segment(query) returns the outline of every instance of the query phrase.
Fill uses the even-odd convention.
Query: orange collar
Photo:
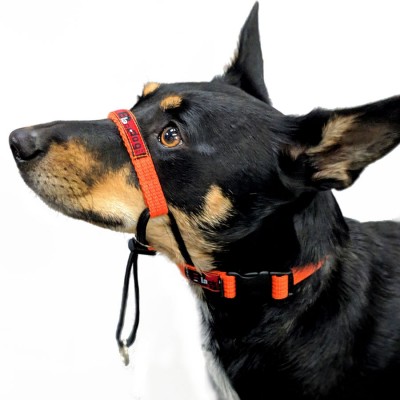
[[[290,296],[293,292],[293,286],[299,283],[321,268],[325,260],[322,260],[315,264],[311,263],[301,267],[292,267],[289,272],[273,272],[265,271],[242,274],[213,270],[209,272],[200,273],[195,267],[185,264],[179,266],[181,273],[189,280],[194,283],[199,285],[205,289],[218,293],[223,297],[229,299],[236,298],[240,287],[243,288],[260,290],[264,292],[270,291],[272,299],[281,300]]]
[[[187,264],[178,265],[183,275],[190,281],[210,291],[219,293],[223,297],[229,299],[236,298],[241,288],[249,288],[253,291],[258,290],[264,292],[270,289],[271,297],[276,300],[284,299],[292,294],[294,286],[308,277],[321,268],[325,260],[299,267],[294,267],[288,272],[270,272],[266,271],[243,274],[214,270],[202,273],[193,266],[186,248],[174,218],[168,208],[152,159],[141,134],[137,120],[131,111],[123,109],[108,113],[108,118],[112,120],[116,125],[135,169],[144,198],[150,214],[150,218],[162,215],[169,215],[173,233]]]

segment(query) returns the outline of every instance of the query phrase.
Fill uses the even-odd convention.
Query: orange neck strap
[[[325,259],[315,264],[311,263],[300,267],[292,267],[289,272],[275,272],[263,271],[256,273],[241,274],[230,272],[225,272],[214,270],[204,273],[200,273],[197,269],[190,265],[179,265],[182,274],[189,280],[209,290],[220,294],[222,297],[231,299],[236,298],[238,292],[242,289],[246,289],[253,292],[255,291],[270,292],[272,299],[277,300],[285,299],[293,294],[294,286],[310,276],[321,268],[325,261]]]
[[[321,268],[325,260],[315,264],[310,264],[300,267],[295,267],[286,273],[264,271],[257,273],[240,274],[231,272],[224,272],[216,270],[204,273],[199,272],[194,266],[187,264],[179,265],[182,274],[190,281],[210,291],[219,293],[222,297],[230,299],[236,298],[240,287],[252,290],[270,291],[272,298],[276,300],[284,299],[291,295],[294,286],[308,277]],[[116,125],[138,177],[140,187],[151,217],[155,217],[169,214],[174,235],[182,252],[187,254],[186,259],[190,259],[174,219],[168,208],[151,156],[143,139],[136,119],[132,112],[128,110],[121,109],[109,113],[108,118],[112,120]]]

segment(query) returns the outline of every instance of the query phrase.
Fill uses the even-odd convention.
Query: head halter
[[[265,271],[242,274],[213,270],[209,272],[202,272],[195,268],[185,244],[175,219],[169,209],[152,159],[139,128],[138,122],[131,111],[123,109],[108,113],[108,118],[112,120],[116,125],[130,158],[137,175],[140,187],[147,207],[141,214],[137,222],[136,237],[129,240],[130,254],[126,268],[120,314],[116,335],[120,352],[126,365],[129,363],[128,347],[132,345],[135,339],[139,321],[139,290],[137,268],[138,254],[152,255],[156,254],[155,250],[148,245],[146,238],[146,228],[150,217],[169,216],[170,227],[185,263],[179,267],[183,275],[190,281],[212,292],[219,293],[223,298],[232,299],[236,298],[238,289],[246,289],[251,292],[270,293],[271,298],[277,300],[286,299],[292,292],[294,286],[308,277],[323,266],[324,260],[314,264],[291,268],[288,272],[273,272]],[[125,340],[120,339],[124,324],[129,288],[130,274],[132,270],[135,287],[136,309],[135,321],[130,336]]]

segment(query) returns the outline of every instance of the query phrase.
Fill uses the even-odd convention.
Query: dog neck
[[[214,254],[218,271],[222,271],[223,290],[231,290],[232,286],[235,293],[232,297],[236,297],[236,291],[243,297],[258,298],[264,300],[271,296],[275,299],[284,299],[290,294],[294,284],[300,283],[322,267],[326,270],[342,247],[347,235],[347,225],[331,192],[325,192],[304,196],[276,211],[263,219],[258,228],[248,235],[235,241],[224,251]],[[225,271],[230,276],[236,276],[235,283],[231,284],[225,276]],[[206,281],[215,277],[211,274],[203,277]],[[191,280],[201,284],[196,278],[186,274]],[[282,279],[286,280],[283,287],[279,287]],[[240,290],[235,290],[238,283]],[[283,289],[283,294],[278,292]],[[215,297],[212,293],[210,298]]]
[[[306,194],[293,202],[282,207],[263,219],[258,228],[250,234],[231,243],[222,251],[214,254],[215,264],[218,270],[243,274],[262,271],[287,272],[292,268],[310,264],[315,264],[328,257],[333,258],[339,252],[348,236],[347,225],[333,195],[330,191]]]

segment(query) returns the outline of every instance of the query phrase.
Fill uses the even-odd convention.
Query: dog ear
[[[238,48],[233,60],[222,76],[216,77],[216,79],[221,79],[225,82],[235,86],[239,87],[251,95],[261,100],[270,104],[268,93],[264,82],[263,61],[259,35],[258,18],[258,13],[259,5],[256,1],[247,19],[240,32]]]
[[[301,117],[294,117],[291,142],[281,155],[280,164],[283,180],[293,188],[304,189],[316,189],[320,190],[333,189],[342,190],[351,185],[358,177],[365,167],[390,152],[400,141],[400,96],[395,96],[381,101],[350,109],[332,110],[316,109],[309,114]]]

